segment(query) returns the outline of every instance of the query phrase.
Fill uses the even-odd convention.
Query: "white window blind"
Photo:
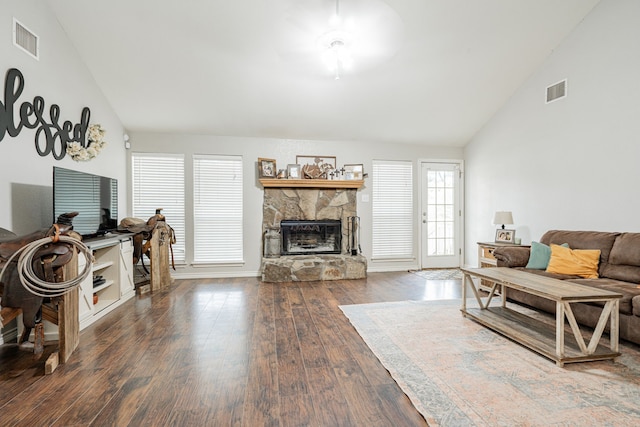
[[[243,176],[242,157],[236,156],[195,155],[193,159],[194,177],[194,263],[228,263],[243,262]]]
[[[386,259],[413,258],[414,236],[414,220],[412,163],[408,161],[373,161],[372,178],[372,233],[372,259]]]
[[[154,215],[157,208],[162,208],[162,214],[165,215],[167,224],[175,230],[176,242],[173,246],[174,259],[178,262],[185,260],[185,221],[184,196],[185,192],[184,175],[184,156],[180,154],[161,154],[137,153],[132,155],[133,199],[133,216],[145,220]]]

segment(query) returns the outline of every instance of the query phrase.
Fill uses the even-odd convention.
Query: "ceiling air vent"
[[[557,83],[546,88],[546,104],[557,100],[566,97],[567,93],[567,81],[566,79]]]
[[[14,18],[13,35],[13,41],[14,45],[18,47],[30,55],[37,60],[39,57],[39,37],[28,29],[22,24]]]

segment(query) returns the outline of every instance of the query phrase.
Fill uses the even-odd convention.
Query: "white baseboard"
[[[395,272],[417,270],[419,266],[369,266],[367,270],[368,273],[389,272]]]
[[[209,272],[195,273],[172,273],[171,275],[173,278],[178,280],[183,279],[192,279],[223,278],[231,278],[254,277],[261,277],[261,272],[257,271],[245,271],[223,272],[215,272],[207,271]]]
[[[0,335],[0,345],[7,343],[13,342],[13,341],[17,340],[18,334],[18,332],[17,327],[10,328],[8,329],[5,327]]]

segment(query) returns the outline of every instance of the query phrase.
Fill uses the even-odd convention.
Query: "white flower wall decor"
[[[106,132],[101,126],[100,124],[93,124],[89,126],[87,133],[87,146],[83,147],[79,142],[71,142],[67,143],[66,153],[71,156],[72,160],[79,162],[82,161],[88,161],[96,157],[106,145],[108,143],[103,139]]]

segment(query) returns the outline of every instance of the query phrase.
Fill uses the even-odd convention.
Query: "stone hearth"
[[[348,237],[347,218],[357,215],[357,190],[352,188],[305,188],[286,187],[282,188],[265,188],[263,208],[263,233],[270,228],[279,227],[282,220],[342,220],[342,253],[328,255],[293,255],[262,259],[262,280],[266,282],[311,281],[366,278],[367,259],[362,255],[353,256],[347,254]]]
[[[358,279],[366,278],[366,268],[367,262],[365,257],[360,255],[354,256],[339,254],[334,255],[306,255],[284,256],[277,258],[264,258],[262,265],[262,280],[266,282],[314,281],[325,280]]]

